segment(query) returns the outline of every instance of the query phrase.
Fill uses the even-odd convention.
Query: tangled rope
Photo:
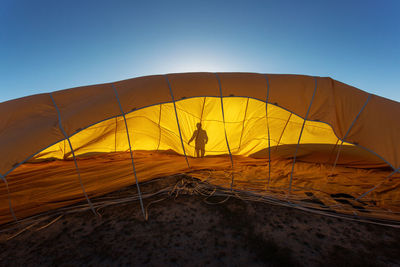
[[[145,220],[149,220],[149,208],[156,203],[159,203],[170,198],[176,199],[182,195],[195,195],[203,197],[204,203],[211,205],[219,205],[225,203],[232,197],[247,202],[256,202],[269,204],[279,206],[290,207],[320,215],[350,220],[360,222],[370,223],[385,226],[400,228],[400,222],[386,219],[379,219],[361,216],[356,213],[346,214],[332,213],[333,206],[322,207],[312,203],[300,202],[303,200],[294,198],[286,200],[285,195],[275,194],[266,194],[262,195],[247,191],[234,189],[230,189],[208,183],[211,178],[212,171],[210,171],[210,176],[202,181],[196,178],[182,174],[175,174],[166,178],[177,180],[175,184],[171,184],[153,192],[145,193],[141,193],[144,200],[162,196],[162,197],[148,202],[145,206]],[[6,240],[10,240],[30,229],[34,231],[40,231],[52,225],[66,215],[86,211],[91,208],[85,202],[71,206],[62,208],[37,215],[4,225],[0,231],[0,233],[9,232],[14,232]],[[99,197],[93,200],[93,206],[101,219],[101,210],[107,207],[139,201],[139,195],[131,192],[134,189],[130,189],[124,193],[115,193],[110,196]],[[158,178],[142,183],[141,186],[153,184],[160,180],[165,178]],[[398,215],[399,213],[388,211],[381,211]],[[219,201],[211,201],[211,199],[217,199],[224,198]],[[372,210],[371,211],[378,212],[378,210]],[[34,229],[35,226],[39,226],[38,228]]]

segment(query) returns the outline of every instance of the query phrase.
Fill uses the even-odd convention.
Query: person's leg
[[[201,156],[199,155],[200,153],[199,154],[200,151],[201,150],[196,148],[196,153],[198,158]]]
[[[201,150],[201,157],[204,157],[205,153],[205,149],[203,147]]]

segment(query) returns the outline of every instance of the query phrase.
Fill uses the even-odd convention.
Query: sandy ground
[[[19,229],[0,232],[0,266],[115,266],[256,266],[400,266],[400,229],[324,216],[286,207],[257,202],[248,202],[232,197],[220,204],[206,203],[204,196],[186,194],[182,191],[177,195],[162,194],[145,199],[149,218],[145,222],[138,201],[106,207],[98,210],[102,217],[97,217],[89,210],[65,214],[61,218],[45,228],[39,229],[60,215],[55,215],[47,220],[39,223],[9,240]],[[175,185],[182,177],[177,176],[142,185],[143,191],[150,192]],[[136,193],[136,188],[134,186],[106,195],[110,198]],[[211,197],[206,201],[215,203],[224,200],[220,197]]]

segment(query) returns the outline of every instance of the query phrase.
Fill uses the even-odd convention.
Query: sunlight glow
[[[157,57],[152,59],[153,64],[152,68],[154,73],[167,73],[190,72],[212,72],[243,71],[243,67],[239,59],[236,54],[226,48],[225,50],[221,47],[216,47],[216,45],[197,46],[190,42],[171,47],[166,54]]]

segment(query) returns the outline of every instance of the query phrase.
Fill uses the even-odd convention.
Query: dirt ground
[[[259,202],[251,202],[231,197],[224,202],[222,197],[211,197],[207,199],[203,195],[189,194],[181,190],[179,194],[160,194],[145,199],[144,204],[148,212],[148,221],[144,220],[138,201],[114,205],[98,209],[101,217],[96,216],[89,210],[70,213],[58,213],[8,240],[21,229],[5,230],[4,225],[0,235],[0,266],[173,266],[373,266],[400,266],[400,229],[320,215],[282,206],[278,206]],[[183,177],[170,177],[142,186],[143,192],[149,192],[176,185]],[[111,199],[136,193],[136,187],[132,186],[102,197]],[[45,228],[41,228],[56,218],[60,218]]]

